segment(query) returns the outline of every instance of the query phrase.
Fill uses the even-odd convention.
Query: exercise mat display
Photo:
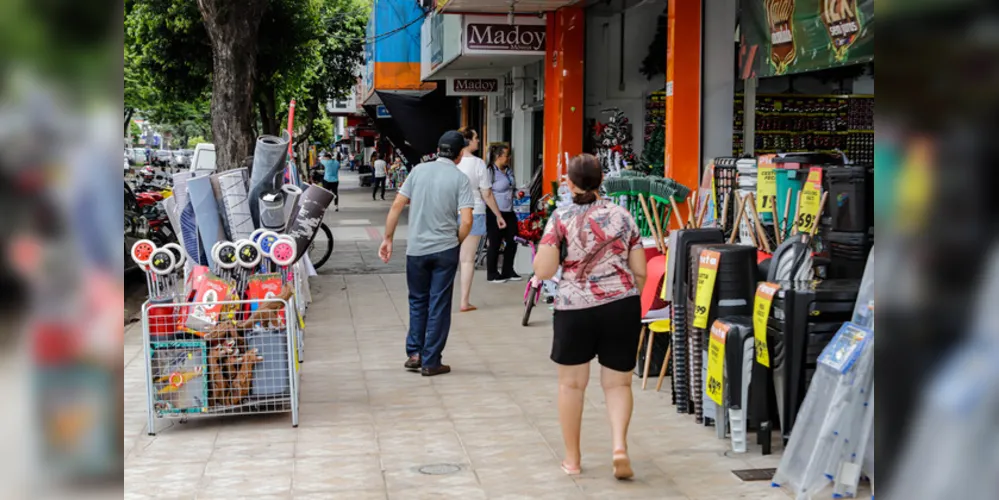
[[[201,250],[207,250],[212,248],[216,242],[225,240],[223,225],[209,175],[203,175],[198,177],[191,178],[188,182],[188,188],[195,215]],[[214,261],[210,251],[205,251],[206,264],[214,268]]]
[[[248,239],[255,228],[254,228],[249,206],[246,179],[246,169],[241,168],[218,174],[212,174],[212,183],[221,206],[226,225],[226,232],[230,241],[236,241],[240,239]]]
[[[280,190],[283,183],[283,177],[290,137],[287,132],[283,132],[281,137],[265,135],[258,138],[254,152],[252,169],[249,187],[249,206],[252,219],[255,227],[261,227],[260,222],[259,202],[261,197],[266,194],[276,194],[281,195]]]
[[[302,194],[299,200],[296,212],[285,233],[296,240],[297,248],[296,262],[306,253],[314,238],[322,221],[327,208],[333,200],[333,193],[315,185],[310,185]]]
[[[293,216],[296,212],[297,204],[303,192],[299,187],[293,184],[286,184],[281,188],[285,195],[283,211],[285,227],[290,223]]]

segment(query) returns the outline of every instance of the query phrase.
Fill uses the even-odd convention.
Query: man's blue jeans
[[[445,251],[423,256],[407,256],[407,281],[409,292],[410,322],[406,348],[408,357],[419,353],[423,368],[435,368],[441,365],[441,357],[450,329],[454,282],[459,262],[460,246]]]

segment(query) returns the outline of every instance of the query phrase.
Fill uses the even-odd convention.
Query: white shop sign
[[[475,16],[465,15],[462,33],[463,53],[470,54],[545,55],[547,28],[545,20],[534,16],[516,16],[514,24],[507,23],[505,18],[496,16]]]
[[[501,95],[503,92],[503,82],[498,78],[477,78],[449,77],[447,80],[447,96],[480,96]]]

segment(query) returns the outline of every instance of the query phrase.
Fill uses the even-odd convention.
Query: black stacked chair
[[[687,268],[691,253],[691,246],[697,243],[708,243],[719,244],[724,242],[721,230],[712,228],[676,231],[671,237],[670,260],[675,263],[675,275],[673,281],[673,297],[671,311],[673,334],[673,348],[672,352],[673,370],[673,399],[679,413],[693,413],[693,408],[690,404],[688,353],[685,347],[688,343],[687,337],[688,321],[687,308],[689,284],[689,275]]]
[[[779,423],[784,444],[789,439],[798,412],[807,392],[819,355],[843,323],[851,319],[860,284],[859,280],[827,280],[819,282],[784,282],[774,299],[768,324],[767,335],[772,367],[768,369],[755,363],[751,388],[752,409],[751,418],[758,426],[758,440],[763,446],[764,455],[771,452],[771,432],[775,418]],[[776,401],[776,413],[773,407]]]

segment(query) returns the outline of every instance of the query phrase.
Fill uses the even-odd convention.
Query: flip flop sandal
[[[564,461],[560,464],[562,471],[567,475],[572,476],[581,475],[581,468],[577,467],[576,468],[572,468],[566,465]]]
[[[461,307],[460,312],[469,312],[476,311],[478,308],[475,306],[470,306],[467,308],[462,308]]]
[[[626,453],[621,452],[613,454],[613,474],[616,479],[621,480],[627,480],[634,477],[634,473],[631,464],[630,459]]]

